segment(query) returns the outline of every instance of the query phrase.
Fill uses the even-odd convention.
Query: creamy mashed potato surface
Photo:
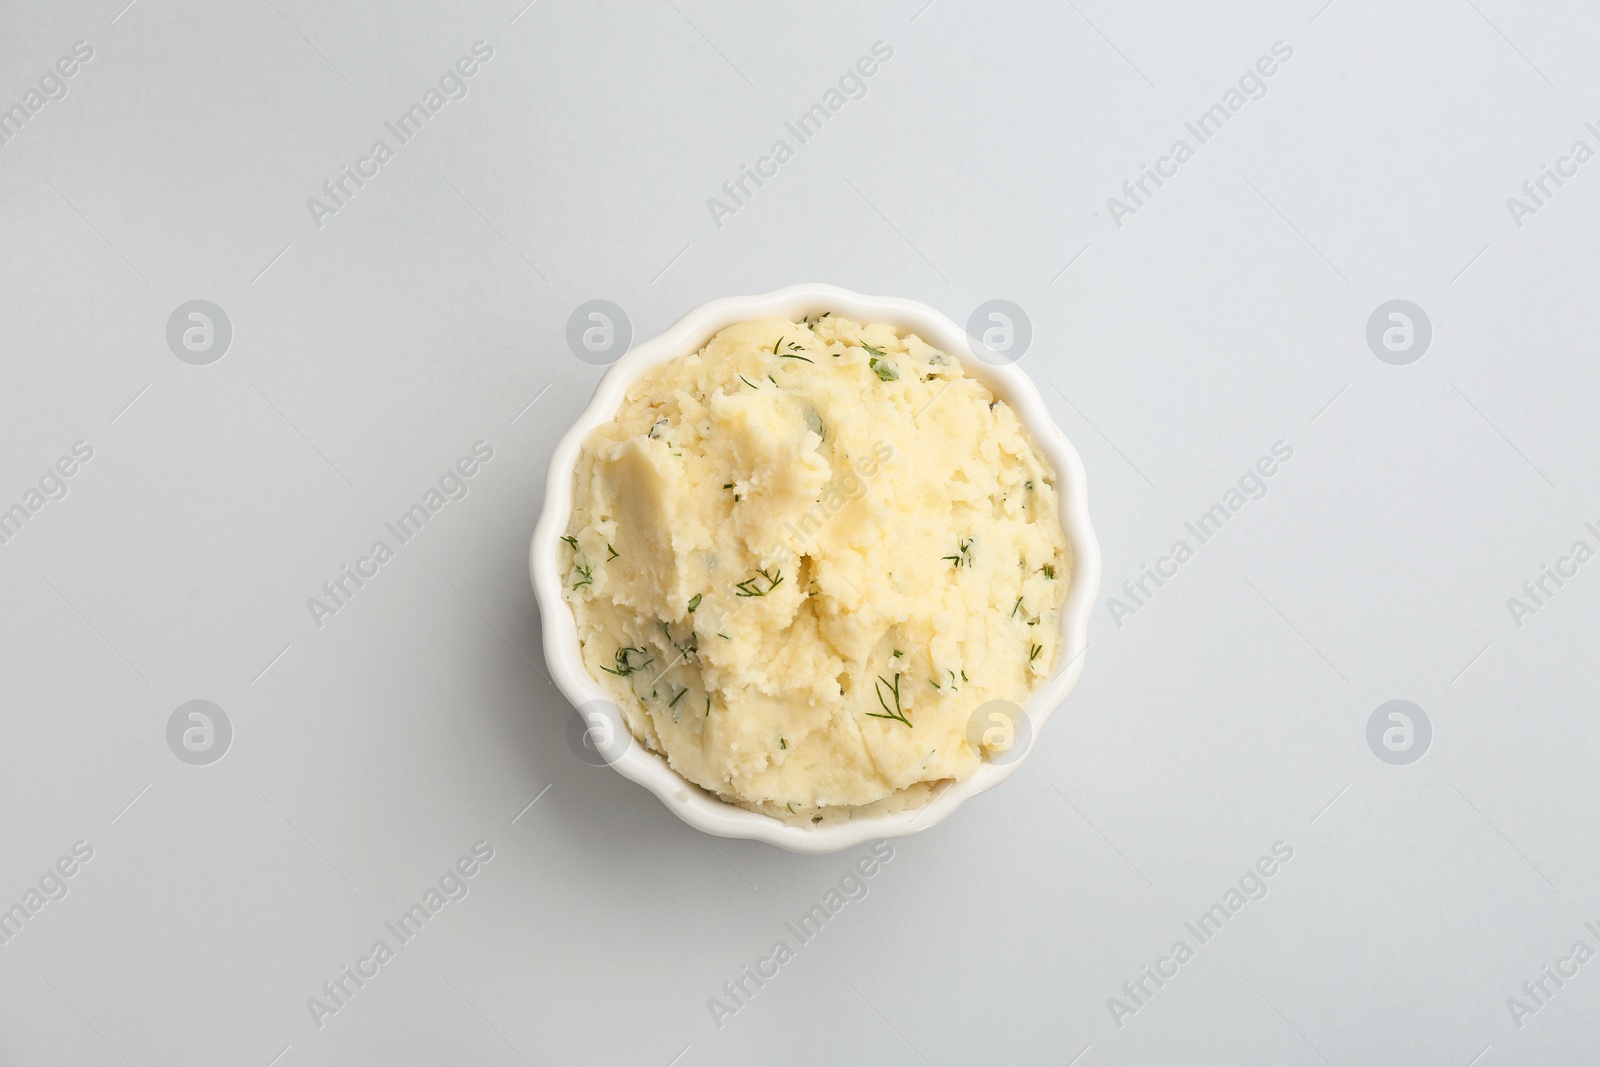
[[[981,762],[985,737],[968,727],[978,706],[996,698],[1020,704],[1054,665],[1071,561],[1058,517],[1055,475],[1010,410],[950,357],[911,334],[823,314],[798,323],[781,319],[744,322],[719,332],[703,349],[658,366],[633,383],[614,420],[591,432],[580,454],[566,545],[567,589],[588,670],[614,698],[634,735],[683,776],[731,802],[793,822],[859,817],[923,803],[941,781],[967,779]]]

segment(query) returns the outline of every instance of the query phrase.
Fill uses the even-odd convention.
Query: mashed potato
[[[925,802],[939,782],[969,778],[984,755],[968,727],[975,708],[996,698],[1020,704],[1054,665],[1071,560],[1058,518],[1054,474],[1009,409],[947,355],[885,324],[861,325],[827,314],[797,323],[781,319],[747,322],[724,329],[702,350],[659,365],[632,385],[615,418],[586,439],[576,472],[566,588],[589,671],[609,691],[635,736],[689,780],[737,804],[796,823],[877,814]]]

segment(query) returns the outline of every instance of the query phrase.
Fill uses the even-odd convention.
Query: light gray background
[[[980,1064],[1577,1064],[1600,1030],[1600,962],[1591,962],[1519,1030],[1505,1002],[1600,922],[1595,654],[1600,565],[1591,563],[1519,629],[1505,603],[1596,520],[1596,161],[1518,229],[1505,203],[1600,118],[1600,16],[1584,4],[1476,0],[994,5],[962,1],[764,6],[707,1],[378,3],[10,2],[0,5],[0,105],[10,107],[79,39],[95,56],[0,154],[0,505],[10,506],[80,438],[95,456],[0,554],[0,904],[9,905],[80,838],[96,855],[0,954],[0,1062],[7,1064]],[[546,680],[524,560],[550,450],[601,374],[565,348],[568,313],[593,297],[617,301],[645,339],[700,301],[803,280],[921,299],[961,321],[984,299],[1009,298],[1028,310],[1035,339],[1022,364],[1085,459],[1106,574],[1082,683],[1017,776],[922,837],[902,841],[871,885],[719,1031],[705,1004],[844,875],[860,852],[809,858],[693,832],[643,790],[570,754],[565,701]],[[319,1030],[305,1003],[480,838],[496,850],[471,887]],[[305,603],[480,438],[496,457],[420,536],[319,630]],[[1104,603],[1280,439],[1295,457],[1149,604],[1118,627]],[[495,57],[339,214],[316,227],[305,204],[481,38]],[[1279,39],[1295,56],[1136,216],[1115,227],[1106,202]],[[880,39],[894,59],[743,208],[717,228],[705,204]],[[1279,839],[1295,858],[1146,1005],[1118,1028],[1106,1004]],[[1433,720],[1433,748],[1410,767],[1380,763],[1364,739],[1371,711],[1390,698],[1415,700]],[[1422,305],[1436,334],[1420,363],[1390,367],[1366,347],[1367,316],[1395,297]],[[222,305],[235,335],[220,363],[190,367],[167,350],[167,316],[194,297]],[[164,741],[173,708],[200,697],[226,709],[233,748],[211,767],[180,763]]]

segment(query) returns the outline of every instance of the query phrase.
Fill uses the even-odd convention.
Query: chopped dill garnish
[[[869,359],[869,365],[881,380],[886,382],[899,379],[899,372],[893,364],[885,359],[881,360],[876,356]]]
[[[1010,617],[1015,617],[1023,601],[1023,597],[1019,595]]]
[[[708,693],[706,699],[706,703],[705,712],[703,717],[708,717],[710,709],[711,703],[711,699]]]
[[[870,717],[898,720],[910,728],[915,728],[905,715],[902,707],[899,686],[901,675],[897,672],[892,686],[886,679],[879,676],[875,682],[875,692],[883,709],[882,713],[865,713]],[[889,687],[894,699],[895,710],[891,711],[885,699],[883,691],[884,686]]]
[[[971,538],[964,538],[959,540],[957,554],[949,555],[940,558],[952,561],[954,567],[958,568],[964,565],[970,566],[972,562],[970,551],[973,542]]]
[[[620,554],[607,542],[607,548],[609,553],[607,561],[618,558]]]
[[[678,693],[669,703],[668,708],[674,707],[689,690],[688,686],[684,686]]]
[[[781,570],[775,575],[770,575],[764,569],[759,571],[757,576],[738,583],[736,587],[739,591],[736,595],[742,597],[764,597],[779,585],[783,579]],[[763,590],[758,585],[759,579],[765,577],[769,583],[768,587]]]
[[[897,658],[902,657],[904,653],[900,650],[896,649],[897,650],[893,650],[892,655]]]
[[[1040,572],[1048,579],[1055,579],[1055,570],[1052,564],[1047,564],[1040,568]]]
[[[780,354],[781,358],[785,358],[801,360],[810,363],[814,363],[814,361],[805,356],[796,354],[786,353]]]
[[[578,548],[578,544],[576,538],[572,536],[564,536],[559,539],[567,543],[575,552]]]
[[[787,744],[786,739],[780,737],[780,747],[785,750],[788,748]]]
[[[687,610],[692,613],[697,609],[702,600],[703,594],[697,594],[692,598],[690,599],[687,606]]]
[[[668,641],[679,654],[679,658],[684,659],[692,663],[698,664],[698,640],[697,635],[692,629],[689,636],[687,645],[679,643],[672,635],[668,625],[663,619],[660,623]]]
[[[752,388],[758,388],[754,383],[752,383],[741,374],[739,378]]]
[[[626,646],[617,648],[614,659],[616,665],[615,669],[602,666],[602,670],[620,677],[628,676],[653,662],[653,657],[649,657],[647,648],[643,647]],[[642,662],[634,663],[631,658],[635,654],[646,657]]]
[[[795,813],[793,805],[793,802],[786,802],[786,806],[790,813],[793,814]]]
[[[1040,645],[1034,645],[1030,647],[1029,662],[1034,662],[1042,651],[1042,644]]]
[[[735,483],[726,483],[721,487],[724,489],[732,489]]]
[[[864,342],[857,342],[861,347],[872,355],[878,357],[884,357],[885,351],[881,348],[875,347]]]
[[[582,580],[575,583],[571,589],[575,590],[587,585],[592,585],[592,567],[585,565],[581,565],[574,568],[577,574],[582,575]]]
[[[772,353],[776,355],[779,351],[779,347],[784,339],[781,335],[780,338],[773,344]]]

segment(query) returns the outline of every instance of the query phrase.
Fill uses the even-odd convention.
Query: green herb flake
[[[905,715],[902,706],[899,686],[901,675],[897,672],[892,684],[878,675],[875,683],[875,692],[883,709],[882,713],[866,713],[868,717],[874,717],[899,721],[909,728],[915,728]],[[888,687],[894,698],[894,708],[891,712],[884,695],[884,687]]]
[[[690,599],[687,606],[687,610],[692,613],[697,609],[702,600],[703,594],[697,594],[692,598]]]
[[[572,587],[573,590],[592,584],[592,567],[585,565],[581,565],[574,568],[575,572],[581,576],[582,580],[575,583]]]
[[[972,562],[970,551],[973,542],[971,538],[963,538],[958,541],[958,553],[941,557],[941,559],[952,561],[952,566],[958,568],[964,565],[971,566]]]
[[[736,595],[740,597],[764,597],[779,585],[783,580],[781,570],[775,575],[768,574],[764,569],[758,572],[757,576],[736,584],[738,591]],[[760,578],[765,578],[769,583],[766,589],[761,589],[759,585]]]
[[[626,646],[617,648],[614,658],[615,669],[602,666],[602,670],[620,677],[627,677],[653,662],[653,658],[649,656],[648,648],[643,647]],[[636,655],[645,657],[642,662],[635,663],[632,658]]]

